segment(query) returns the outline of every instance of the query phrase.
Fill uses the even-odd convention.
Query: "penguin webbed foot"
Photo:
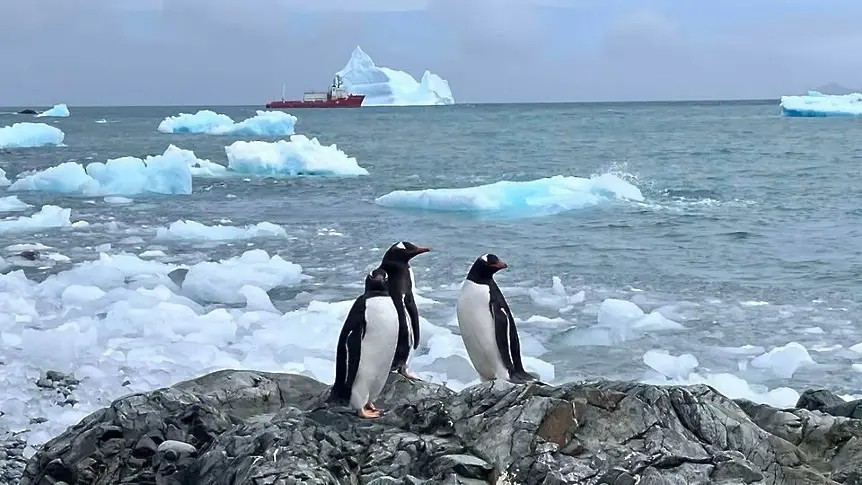
[[[359,416],[364,419],[372,419],[379,418],[381,414],[380,411],[369,402],[363,407],[359,411]]]
[[[406,364],[398,367],[391,370],[391,371],[399,374],[405,378],[409,381],[422,381],[419,377],[407,370]]]

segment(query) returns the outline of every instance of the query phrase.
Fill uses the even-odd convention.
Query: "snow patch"
[[[419,83],[408,73],[384,67],[377,67],[374,61],[357,45],[344,68],[335,74],[342,78],[344,90],[356,94],[364,94],[363,106],[399,106],[422,105],[449,105],[455,102],[447,81],[426,70]]]
[[[613,174],[607,174],[585,178],[559,175],[530,181],[502,181],[473,187],[430,189],[411,191],[397,190],[377,198],[374,202],[384,207],[441,211],[489,213],[528,217],[544,216],[593,206],[603,202],[618,200],[644,201],[644,197],[638,188]]]
[[[158,131],[164,133],[187,133],[217,135],[248,136],[284,136],[293,134],[296,121],[296,117],[281,111],[256,111],[256,115],[238,123],[228,116],[208,110],[200,110],[194,114],[182,113],[178,115],[165,118],[158,126]]]
[[[9,148],[28,148],[39,147],[47,145],[58,145],[62,144],[65,136],[64,132],[57,128],[43,123],[23,122],[0,128],[0,149]]]
[[[230,170],[238,173],[260,175],[333,175],[338,176],[367,175],[368,171],[359,165],[354,157],[349,157],[334,144],[329,146],[321,145],[317,138],[310,139],[303,135],[292,135],[290,141],[280,140],[275,142],[253,141],[237,141],[225,148]]]

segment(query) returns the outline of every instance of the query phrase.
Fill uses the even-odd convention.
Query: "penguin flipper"
[[[490,284],[490,295],[489,304],[495,326],[495,335],[503,363],[512,377],[533,380],[531,375],[525,371],[522,362],[519,338],[513,316],[503,295],[496,283],[492,280]]]
[[[405,294],[404,302],[410,322],[409,323],[412,327],[413,341],[412,346],[414,350],[418,348],[420,336],[420,332],[418,310],[412,291],[406,295]]]
[[[489,305],[489,309],[494,319],[495,335],[496,342],[503,364],[508,371],[512,374],[515,370],[512,359],[510,341],[510,324],[514,324],[510,321],[510,317],[498,301],[492,296]]]
[[[365,312],[365,298],[361,297],[356,300],[348,313],[339,336],[336,353],[336,374],[329,401],[340,401],[349,400],[352,386],[358,370],[361,351],[361,341],[365,334],[366,329]]]

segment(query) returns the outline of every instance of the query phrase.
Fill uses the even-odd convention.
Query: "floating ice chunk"
[[[282,140],[275,142],[251,141],[237,141],[225,148],[230,170],[240,173],[262,175],[336,175],[340,176],[357,175],[367,175],[368,171],[358,165],[355,158],[349,157],[334,145],[324,146],[315,138],[309,139],[303,135],[292,135],[290,142]]]
[[[43,123],[37,123],[23,122],[0,128],[0,149],[7,148],[22,148],[39,147],[47,145],[61,145],[65,136],[64,132],[57,128]]]
[[[374,62],[358,45],[352,53],[350,58],[344,68],[335,74],[342,78],[344,89],[355,94],[364,94],[363,106],[443,105],[454,104],[454,99],[448,82],[426,70],[419,83],[408,73],[384,67],[377,67]]]
[[[6,187],[10,185],[11,185],[11,183],[6,177],[6,173],[1,167],[0,170],[0,187]]]
[[[172,158],[179,158],[184,160],[188,165],[193,176],[211,177],[224,176],[227,172],[227,168],[222,165],[212,162],[208,159],[201,159],[197,157],[193,151],[180,148],[172,144],[165,151],[164,156]]]
[[[87,195],[137,195],[149,193],[170,194],[190,194],[192,190],[192,178],[188,158],[188,153],[194,158],[194,153],[171,146],[161,155],[149,156],[144,160],[133,157],[110,159],[105,163],[93,162],[84,167],[76,162],[67,162],[27,176],[16,181],[8,188],[12,191],[39,191],[55,193]]]
[[[56,104],[51,108],[43,112],[36,115],[36,117],[70,117],[70,112],[66,104]]]
[[[529,217],[550,215],[571,210],[586,208],[604,202],[614,200],[625,200],[644,201],[643,196],[638,188],[610,173],[588,178],[557,176],[529,181],[503,181],[472,187],[461,188],[429,189],[413,191],[398,190],[379,197],[375,201],[378,205],[396,208],[487,213],[493,213]]]
[[[105,124],[109,122],[106,119],[102,118],[103,119],[95,120],[95,123],[100,124]]]
[[[272,303],[272,302],[268,294],[262,289],[256,286],[250,285],[245,285],[240,288],[240,293],[246,298],[246,309],[250,311],[261,311],[279,313]]]
[[[199,263],[191,267],[184,278],[182,290],[204,301],[239,304],[246,302],[246,298],[240,291],[244,285],[253,285],[267,291],[278,286],[288,286],[296,284],[305,278],[300,265],[286,261],[277,255],[270,257],[265,250],[256,249],[247,251],[240,256],[225,260],[218,263],[208,262]]]
[[[0,212],[8,212],[25,210],[32,206],[23,202],[16,196],[8,196],[0,198]]]
[[[133,200],[125,197],[113,196],[108,196],[103,199],[106,203],[113,204],[121,205],[125,204],[129,204],[133,202]]]
[[[30,216],[9,218],[0,220],[0,234],[4,233],[21,232],[34,232],[53,228],[66,227],[71,225],[70,217],[71,213],[71,209],[63,208],[51,205],[44,205],[39,212]]]
[[[671,379],[685,379],[690,375],[699,364],[697,359],[691,354],[686,353],[675,357],[664,350],[649,350],[644,354],[643,359],[644,363],[654,370]]]
[[[208,110],[201,110],[194,114],[181,113],[177,116],[167,117],[158,125],[158,131],[164,133],[188,133],[218,135],[249,136],[284,136],[293,134],[296,121],[296,117],[281,111],[257,111],[255,116],[236,123],[229,116]]]
[[[585,291],[582,290],[575,294],[571,295],[567,294],[566,289],[559,276],[552,276],[552,285],[551,292],[549,295],[546,290],[534,287],[529,290],[531,298],[537,305],[558,310],[562,312],[570,310],[573,305],[581,303],[585,300]]]
[[[769,370],[778,377],[791,378],[797,369],[803,365],[816,363],[811,357],[805,347],[796,342],[791,342],[784,346],[775,347],[768,352],[760,355],[751,361],[751,366],[756,368]]]
[[[283,227],[267,222],[241,227],[217,225],[213,226],[208,226],[195,221],[176,220],[167,228],[158,228],[155,240],[187,240],[210,241],[222,241],[241,240],[262,237],[286,237],[286,232]]]
[[[635,304],[629,301],[609,298],[603,301],[599,309],[598,318],[598,323],[588,328],[570,330],[565,338],[568,345],[577,346],[611,346],[629,340],[636,339],[645,333],[657,331],[684,330],[684,326],[665,317],[660,313],[656,311],[646,314]]]
[[[807,96],[781,96],[780,106],[783,114],[789,117],[816,117],[839,116],[862,116],[862,94],[856,93],[841,95],[828,95],[815,91],[809,91]]]
[[[705,384],[711,386],[730,399],[747,399],[757,403],[761,403],[780,408],[794,407],[800,396],[798,392],[790,388],[782,387],[769,390],[765,386],[751,385],[743,379],[732,374],[725,373],[701,375],[693,371],[687,378],[669,379],[662,376],[656,378],[641,380],[645,383],[661,385],[686,385]]]

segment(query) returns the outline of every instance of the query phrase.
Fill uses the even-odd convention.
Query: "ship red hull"
[[[297,100],[279,100],[271,101],[266,104],[266,108],[282,109],[285,108],[291,109],[296,108],[357,108],[361,106],[366,95],[350,95],[345,98],[307,101]]]

